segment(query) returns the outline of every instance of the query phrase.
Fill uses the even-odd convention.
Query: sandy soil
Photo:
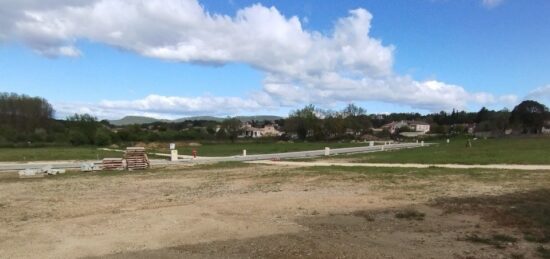
[[[465,213],[444,213],[443,208],[431,205],[434,198],[485,195],[500,195],[548,185],[549,179],[547,172],[528,172],[520,179],[504,179],[491,182],[454,175],[427,178],[391,179],[360,177],[353,174],[320,174],[303,171],[299,168],[262,165],[248,165],[234,168],[214,168],[204,167],[117,174],[70,174],[48,178],[19,180],[11,177],[0,177],[0,252],[2,258],[73,258],[88,257],[111,258],[242,258],[253,257],[282,258],[292,257],[329,258],[504,258],[520,255],[529,258],[535,256],[533,245],[522,240],[508,243],[502,248],[462,241],[462,237],[470,233],[485,235],[495,233],[518,236],[521,230],[501,226],[478,215]],[[397,218],[398,213],[412,211],[423,216],[419,218]]]
[[[333,166],[356,167],[388,167],[393,168],[397,167],[404,168],[423,168],[436,167],[456,169],[489,169],[512,170],[550,170],[550,165],[531,165],[509,164],[493,164],[483,165],[447,164],[430,164],[408,163],[357,163],[349,162],[342,158],[341,162],[336,161],[334,162],[310,161],[305,162],[301,161],[279,161],[267,160],[251,161],[246,163],[274,165],[299,166],[303,167],[314,166]]]

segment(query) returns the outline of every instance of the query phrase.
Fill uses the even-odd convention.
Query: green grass
[[[366,143],[348,143],[326,142],[298,142],[294,143],[280,142],[269,142],[265,143],[255,142],[237,142],[235,143],[206,143],[200,146],[193,147],[187,146],[177,148],[180,155],[192,155],[192,150],[196,150],[198,156],[223,156],[242,155],[243,149],[246,149],[248,155],[287,152],[297,151],[318,150],[323,149],[326,147],[334,148],[355,147],[369,145]],[[156,150],[167,154],[168,150]]]
[[[335,156],[339,158],[351,158],[352,162],[393,163],[437,163],[446,164],[450,163],[467,164],[500,164],[504,163],[509,164],[550,164],[550,137],[526,137],[522,138],[482,139],[472,141],[472,148],[466,147],[466,139],[452,139],[449,144],[442,141],[437,145],[427,147],[385,152],[380,152],[342,156]]]
[[[94,147],[39,147],[35,148],[0,148],[0,161],[38,161],[61,160],[90,160],[101,159],[105,157],[122,157],[122,153],[99,150]]]
[[[451,169],[438,167],[422,168],[400,168],[378,167],[353,167],[331,166],[315,166],[317,167],[283,168],[257,175],[263,178],[275,177],[288,178],[299,176],[312,177],[316,177],[320,176],[345,180],[356,182],[375,181],[381,181],[386,187],[395,186],[402,188],[410,188],[416,190],[428,189],[431,187],[428,181],[435,180],[447,181],[458,177],[462,180],[484,183],[500,183],[520,181],[527,181],[533,177],[540,178],[536,184],[541,185],[550,184],[550,177],[546,177],[547,171],[496,170],[488,169]],[[412,184],[407,184],[412,181]]]
[[[198,156],[220,156],[241,155],[243,149],[247,149],[247,154],[259,154],[284,152],[323,149],[327,146],[334,148],[359,146],[366,145],[365,143],[327,143],[323,142],[301,143],[285,143],[269,142],[265,143],[249,142],[238,142],[236,143],[207,143],[201,146],[195,147],[179,147],[178,151],[180,155],[191,155],[193,149],[197,150]],[[121,157],[123,153],[99,150],[95,147],[37,147],[33,148],[0,148],[0,161],[37,161],[60,160],[84,160],[101,159],[105,157]],[[159,150],[149,149],[146,151],[153,152],[168,153],[168,150]],[[154,156],[149,157],[154,158]]]

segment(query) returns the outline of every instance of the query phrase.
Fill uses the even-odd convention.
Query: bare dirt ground
[[[0,258],[11,258],[259,258],[523,258],[544,257],[549,248],[550,232],[546,234],[550,204],[550,171],[474,171],[445,169],[313,168],[309,169],[284,166],[227,164],[220,166],[199,166],[191,168],[158,170],[147,172],[119,173],[70,174],[48,178],[19,180],[10,176],[0,176]],[[538,217],[530,218],[520,212],[530,210]]]
[[[256,161],[251,161],[246,163],[274,165],[301,166],[329,166],[352,167],[388,167],[393,168],[397,167],[404,168],[423,168],[436,167],[456,169],[492,169],[515,170],[550,170],[550,165],[532,165],[510,164],[499,164],[477,165],[451,164],[430,164],[408,163],[356,163],[343,160],[345,162],[334,162],[312,161],[286,161],[264,160],[260,160]]]

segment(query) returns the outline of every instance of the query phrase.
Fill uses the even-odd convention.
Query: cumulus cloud
[[[484,6],[488,8],[493,8],[498,6],[503,3],[504,0],[482,0],[483,7]]]
[[[256,4],[238,10],[234,16],[210,13],[195,0],[152,0],[144,1],[110,0],[77,1],[61,0],[21,0],[0,2],[0,14],[7,13],[7,18],[0,18],[0,39],[21,41],[37,52],[47,56],[78,56],[82,53],[76,48],[76,43],[80,38],[132,51],[144,56],[173,61],[221,65],[234,62],[245,63],[266,73],[263,88],[251,97],[183,97],[151,95],[139,100],[102,101],[94,107],[103,111],[116,110],[162,113],[174,113],[217,112],[207,107],[240,110],[253,110],[259,107],[294,106],[310,103],[329,105],[340,102],[367,101],[380,101],[399,104],[432,111],[444,109],[464,108],[470,103],[494,103],[502,98],[486,93],[470,93],[460,86],[433,80],[417,81],[407,76],[397,75],[393,72],[394,46],[384,44],[381,40],[369,36],[373,17],[371,13],[361,8],[349,11],[348,16],[338,19],[330,33],[303,29],[299,16],[286,17],[275,8]],[[499,4],[494,1],[485,0],[483,4]]]

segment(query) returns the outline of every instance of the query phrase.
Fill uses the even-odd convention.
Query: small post
[[[174,149],[172,149],[171,152],[171,161],[178,161],[178,150]]]
[[[324,155],[327,156],[331,155],[330,154],[330,148],[329,147],[325,147]]]
[[[385,150],[384,146],[386,145],[382,145],[381,147],[381,151],[384,151]]]
[[[370,147],[373,147],[374,145],[374,141],[370,141],[369,144]]]
[[[446,139],[447,144],[451,143],[450,142],[450,139]]]
[[[247,150],[245,149],[243,149],[243,157],[246,157],[247,155]]]
[[[197,152],[194,148],[192,151],[193,159],[195,159],[197,155]]]
[[[421,145],[423,148],[424,144],[424,141],[421,141]]]

